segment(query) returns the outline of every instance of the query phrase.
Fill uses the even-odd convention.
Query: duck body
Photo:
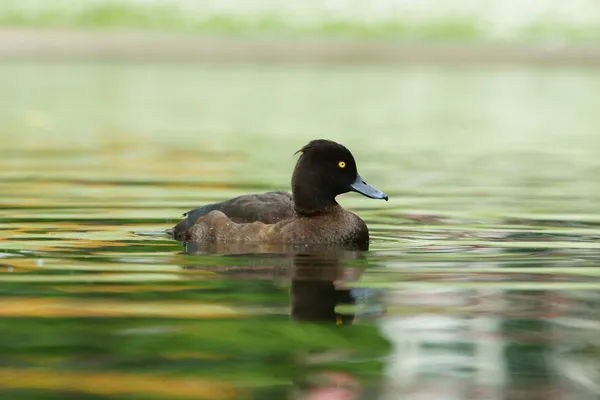
[[[327,140],[312,140],[303,147],[292,177],[292,194],[284,192],[273,192],[245,195],[218,203],[208,204],[185,213],[187,217],[167,232],[178,240],[201,242],[224,242],[311,244],[327,244],[356,245],[361,248],[368,248],[369,234],[367,226],[361,218],[341,207],[334,199],[337,195],[351,191],[356,191],[368,197],[388,200],[387,195],[366,183],[358,174],[353,156],[343,145]]]
[[[234,223],[244,223],[261,222],[265,224],[274,224],[280,221],[289,219],[295,216],[293,200],[291,194],[286,192],[266,192],[268,193],[243,195],[221,202],[208,204],[195,209],[191,210],[184,214],[186,218],[179,223],[172,229],[168,231],[175,239],[182,240],[186,240],[186,233],[194,224],[198,219],[205,216],[213,211],[218,211],[224,214]]]
[[[311,216],[298,215],[270,224],[259,221],[248,223],[237,223],[233,221],[224,212],[215,210],[198,219],[185,233],[184,239],[188,241],[218,241],[223,242],[234,241],[276,243],[297,244],[333,244],[348,245],[368,243],[369,237],[368,228],[362,219],[338,205],[333,207],[323,214]]]

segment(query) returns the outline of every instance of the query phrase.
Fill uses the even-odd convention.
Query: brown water
[[[600,79],[594,70],[558,69],[452,69],[367,66],[76,64],[6,63],[0,67],[0,390],[6,399],[325,398],[399,399],[596,399],[600,394],[600,295],[598,190],[600,135]],[[388,204],[351,194],[339,197],[341,204],[359,214],[369,225],[372,242],[368,253],[304,251],[302,255],[253,254],[203,255],[160,234],[191,207],[245,193],[288,188],[296,151],[311,138],[337,139],[353,151],[364,179],[391,196]]]

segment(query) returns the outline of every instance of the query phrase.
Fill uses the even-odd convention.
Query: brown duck
[[[368,249],[369,235],[368,228],[362,219],[341,207],[335,200],[336,196],[353,190],[371,198],[388,200],[388,196],[365,182],[358,173],[354,158],[349,150],[336,142],[321,139],[312,141],[303,147],[292,176],[292,194],[284,192],[273,192],[244,195],[218,203],[208,204],[183,214],[187,217],[167,232],[178,240],[206,242],[208,241],[225,242],[350,245]]]

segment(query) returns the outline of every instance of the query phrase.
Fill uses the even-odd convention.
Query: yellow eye
[[[339,167],[341,168],[345,168],[346,164],[344,161],[340,161],[338,164]]]

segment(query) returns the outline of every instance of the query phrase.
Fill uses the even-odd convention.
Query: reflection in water
[[[296,321],[325,323],[346,326],[352,323],[354,319],[354,313],[342,314],[336,311],[336,306],[352,305],[357,302],[350,289],[344,287],[345,282],[356,279],[361,276],[358,268],[342,268],[340,260],[340,252],[318,253],[301,252],[294,255],[290,289],[291,313],[291,318]],[[359,399],[362,388],[358,379],[346,372],[327,369],[318,371],[313,371],[305,377],[298,377],[305,382],[299,385],[300,393],[300,398],[313,400],[324,399]],[[343,355],[322,353],[323,354],[311,354],[306,363],[319,364],[319,359],[343,359]],[[350,255],[356,258],[360,257],[360,252],[350,253],[346,251],[344,255]]]
[[[573,393],[573,398],[579,398],[583,399],[600,397],[600,320],[599,316],[600,304],[600,291],[585,293],[569,290],[562,292],[560,297],[556,297],[554,301],[555,307],[558,314],[554,326],[554,335],[559,339],[550,358],[556,367],[555,375],[562,387],[567,388]]]
[[[573,376],[572,381],[585,386],[577,388],[559,381],[557,371],[568,361],[570,370],[583,367],[571,360],[562,361],[555,356],[559,342],[552,318],[556,318],[556,292],[543,290],[433,289],[429,287],[425,289],[409,289],[387,290],[383,300],[388,307],[405,309],[406,316],[391,316],[381,320],[381,335],[396,345],[385,365],[387,378],[382,388],[371,380],[367,385],[351,373],[333,368],[320,368],[320,364],[344,360],[347,353],[313,351],[303,355],[301,365],[293,379],[297,398],[316,399],[345,399],[372,398],[395,399],[398,395],[440,399],[546,399],[567,395],[571,398],[586,399],[593,390],[595,370]],[[207,244],[187,243],[186,252],[191,255],[224,254],[253,258],[252,268],[208,267],[213,271],[240,278],[250,271],[265,274],[265,270],[255,271],[257,265],[270,265],[269,272],[289,281],[290,319],[300,322],[325,324],[331,327],[350,326],[355,322],[358,303],[364,300],[365,289],[353,288],[365,272],[364,263],[359,267],[350,266],[357,261],[368,261],[363,253],[357,250],[330,247],[306,246],[297,247],[286,245]],[[566,369],[562,376],[568,377],[573,374]]]
[[[253,256],[255,261],[262,259],[279,267],[285,266],[290,284],[290,316],[293,321],[325,324],[332,327],[351,326],[355,318],[355,311],[340,312],[337,308],[345,306],[355,306],[359,297],[364,298],[364,290],[347,288],[347,283],[359,280],[365,267],[345,267],[347,261],[364,259],[361,249],[335,246],[272,244],[261,244],[209,242],[202,243],[186,242],[184,251],[190,255],[201,255],[212,254]],[[363,387],[359,379],[349,372],[330,368],[320,369],[319,365],[339,361],[343,362],[348,352],[318,352],[302,355],[303,366],[294,378],[296,398],[309,400],[330,399],[350,400],[362,398]],[[368,387],[370,396],[377,392],[377,387]]]
[[[386,372],[387,378],[384,399],[395,399],[399,392],[410,398],[461,399],[535,400],[567,398],[585,400],[598,398],[600,391],[598,383],[600,362],[594,350],[598,348],[598,307],[591,306],[595,315],[589,314],[579,320],[574,316],[586,308],[576,298],[592,299],[588,293],[553,290],[535,290],[493,289],[493,280],[486,282],[479,278],[481,288],[462,289],[425,286],[421,289],[398,288],[386,291],[384,303],[393,310],[410,308],[406,315],[392,316],[383,320],[381,324],[384,335],[395,345]],[[533,277],[541,284],[561,279],[551,275],[538,274]],[[511,249],[506,254],[539,254],[541,250]],[[534,273],[536,268],[526,264],[512,263],[509,268],[525,268]],[[511,277],[497,276],[496,281],[510,281]],[[469,274],[467,279],[478,279],[476,274]],[[556,267],[551,261],[542,268]]]
[[[343,314],[336,311],[336,306],[356,304],[356,298],[365,290],[353,290],[346,287],[345,283],[359,280],[364,270],[364,266],[358,267],[344,267],[348,260],[358,260],[364,258],[359,248],[332,246],[249,243],[239,242],[230,243],[216,242],[185,242],[185,253],[189,255],[200,255],[213,254],[252,257],[254,266],[263,262],[273,265],[277,269],[285,268],[290,281],[291,319],[299,321],[328,322],[340,325],[351,323],[354,319],[354,313],[347,313]],[[217,271],[225,272],[229,269],[217,267]]]
[[[357,279],[359,274],[356,268],[345,269],[340,267],[338,259],[329,256],[304,253],[294,255],[294,266],[290,289],[291,307],[291,318],[298,321],[309,321],[334,323],[340,325],[351,323],[354,318],[353,312],[349,315],[343,315],[335,311],[336,305],[344,305],[355,304],[355,298],[351,295],[351,290],[343,287],[343,283],[350,279]]]

